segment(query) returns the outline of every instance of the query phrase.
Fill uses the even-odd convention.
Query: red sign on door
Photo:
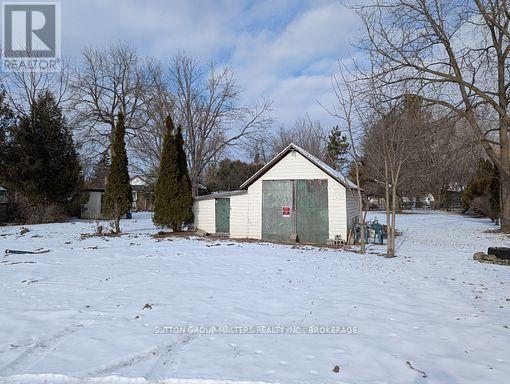
[[[291,213],[291,211],[290,207],[286,206],[283,206],[282,209],[282,216],[285,217],[290,217]]]

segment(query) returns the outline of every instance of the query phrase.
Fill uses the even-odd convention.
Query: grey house
[[[2,221],[7,220],[8,212],[8,202],[7,193],[6,189],[1,186],[0,187],[0,221]]]

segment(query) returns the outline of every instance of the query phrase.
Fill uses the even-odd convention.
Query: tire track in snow
[[[29,368],[40,361],[65,338],[85,328],[84,325],[77,325],[65,328],[49,337],[40,340],[30,344],[30,346],[16,358],[2,367],[0,369],[3,375],[12,375],[20,372],[19,371],[25,372]]]
[[[193,336],[187,335],[172,343],[166,344],[162,346],[157,346],[146,349],[140,352],[129,355],[111,363],[98,368],[78,373],[83,376],[90,377],[104,375],[111,373],[116,373],[120,370],[147,361],[158,358],[158,361],[154,364],[153,368],[159,363],[165,365],[169,362],[171,366],[178,363],[177,355],[193,338]],[[152,373],[153,369],[150,370]]]
[[[25,339],[21,340],[12,342],[7,342],[0,345],[0,354],[6,353],[19,348],[23,348],[32,346],[34,344],[34,340],[32,339]]]
[[[152,366],[146,375],[148,379],[157,378],[159,372],[163,369],[165,373],[171,372],[175,371],[178,366],[180,362],[182,353],[184,352],[192,341],[196,339],[196,335],[188,335],[175,343],[166,345],[163,348],[162,352],[156,362]]]

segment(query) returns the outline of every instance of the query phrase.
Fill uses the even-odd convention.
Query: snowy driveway
[[[42,383],[47,382],[74,383],[107,376],[102,382],[156,382],[167,378],[259,381],[277,383],[504,383],[510,375],[510,267],[476,263],[472,259],[473,253],[493,245],[510,245],[510,238],[483,232],[493,228],[488,221],[445,214],[413,214],[398,216],[398,228],[405,233],[398,240],[397,259],[314,248],[294,248],[282,245],[177,239],[156,241],[148,235],[156,232],[146,214],[123,223],[127,233],[120,238],[80,240],[80,233],[93,232],[93,224],[85,222],[29,226],[31,232],[19,237],[20,227],[0,227],[0,382]],[[355,333],[315,334],[160,334],[154,328],[187,325],[246,327],[270,326],[293,327],[324,326],[354,327]],[[41,247],[50,248],[51,252],[38,255],[3,255],[4,248],[33,249]],[[117,379],[117,375],[136,379]]]

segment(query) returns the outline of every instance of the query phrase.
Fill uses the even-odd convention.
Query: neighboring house
[[[370,196],[372,197],[368,197],[368,209],[371,210],[381,210],[385,208],[385,198],[376,196]]]
[[[430,208],[433,204],[435,200],[434,201],[434,196],[430,193],[426,193],[426,194],[417,198],[414,198],[413,201],[415,207],[423,207]]]
[[[403,209],[426,208],[430,208],[434,202],[434,196],[430,193],[426,193],[416,197],[402,196],[401,201],[401,206]]]
[[[431,208],[434,202],[434,197],[431,193],[427,193],[417,197],[413,197],[405,195],[400,198],[400,208],[406,210],[418,208]],[[371,210],[385,210],[385,197],[380,197],[373,196],[368,198],[369,208]]]
[[[0,187],[0,221],[2,221],[7,220],[8,216],[8,202],[7,193],[6,189],[1,186]]]
[[[134,176],[130,181],[131,186],[132,190],[133,201],[132,208],[137,211],[152,211],[153,209],[154,195],[151,189],[150,184],[144,177],[140,176]]]
[[[0,187],[0,204],[7,204],[7,193],[6,189],[1,186]]]
[[[87,202],[82,207],[81,213],[80,217],[86,219],[103,219],[103,215],[102,213],[105,188],[105,182],[102,178],[97,180],[86,183],[84,191],[87,193]],[[132,188],[132,194],[133,200],[132,209],[140,211],[151,211],[153,207],[153,193],[150,191],[148,183],[140,176],[136,176],[130,179],[130,183]]]
[[[346,241],[350,230],[358,220],[357,186],[338,172],[295,144],[291,144],[244,183],[239,191],[216,193],[195,198],[194,204],[195,228],[211,233],[227,235],[233,238],[247,238],[267,240],[271,241],[312,243],[323,244],[329,239]]]
[[[87,219],[91,219],[95,220],[103,218],[102,210],[103,204],[103,197],[105,189],[105,183],[103,179],[99,179],[94,181],[86,183],[84,191],[87,195],[87,201],[82,207],[81,211],[80,218]]]
[[[197,188],[198,186],[198,196],[202,196],[208,194],[208,190],[207,189],[203,184],[199,183],[198,182]]]
[[[461,200],[463,191],[459,190],[451,190],[451,189],[446,192],[445,207],[448,210],[458,210],[462,209]]]

